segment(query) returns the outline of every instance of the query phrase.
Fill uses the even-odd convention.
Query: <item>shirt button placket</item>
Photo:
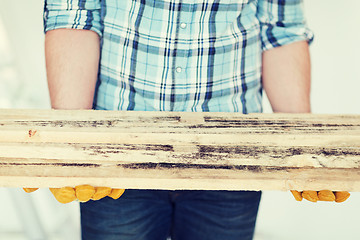
[[[186,45],[186,43],[190,36],[189,27],[189,26],[187,22],[188,17],[186,11],[180,13],[180,21],[178,22],[179,40],[179,49],[181,49],[181,54],[178,55],[176,61],[176,67],[175,69],[178,81],[176,82],[182,84],[187,84],[187,78],[186,80],[187,73],[188,61],[187,56],[187,52],[184,50],[189,48],[190,47]],[[180,111],[184,111],[187,107],[185,101],[185,97],[188,91],[188,89],[182,89],[178,91],[180,97],[180,95],[184,97],[184,99],[180,100],[179,102],[175,103],[175,110]]]
[[[176,72],[179,74],[177,75],[181,75],[185,74],[185,69],[187,65],[187,59],[183,57],[178,57],[176,61],[177,61],[178,65],[176,67]],[[179,36],[180,39],[184,39],[184,37],[188,36],[188,34],[186,30],[187,26],[187,23],[182,21],[181,21],[179,25],[180,26],[179,33],[180,33]],[[183,78],[183,76],[180,77]]]

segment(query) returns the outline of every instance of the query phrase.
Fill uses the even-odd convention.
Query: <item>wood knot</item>
[[[37,132],[37,130],[29,130],[28,134],[30,138],[34,136]]]

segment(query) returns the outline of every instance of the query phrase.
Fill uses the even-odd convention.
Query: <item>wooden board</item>
[[[355,191],[360,191],[360,115],[270,114],[208,113],[92,111],[37,110],[0,110],[0,187],[56,187],[86,184],[132,189],[179,189],[272,190],[307,189],[316,190],[325,189]]]

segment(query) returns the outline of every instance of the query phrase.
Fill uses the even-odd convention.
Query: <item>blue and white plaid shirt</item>
[[[94,31],[100,35],[102,42],[99,76],[95,105],[95,109],[116,110],[173,111],[197,111],[240,112],[244,113],[261,112],[262,95],[261,74],[262,51],[293,42],[305,40],[310,42],[313,36],[305,24],[301,0],[46,0],[44,15],[45,31],[62,28],[79,29],[86,29]]]

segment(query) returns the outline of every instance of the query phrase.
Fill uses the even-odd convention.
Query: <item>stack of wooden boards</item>
[[[0,110],[0,187],[59,187],[85,184],[118,188],[153,189],[274,190],[306,189],[317,190],[325,189],[351,191],[360,191],[360,115],[272,114],[206,113],[172,112],[159,112],[68,110]]]

